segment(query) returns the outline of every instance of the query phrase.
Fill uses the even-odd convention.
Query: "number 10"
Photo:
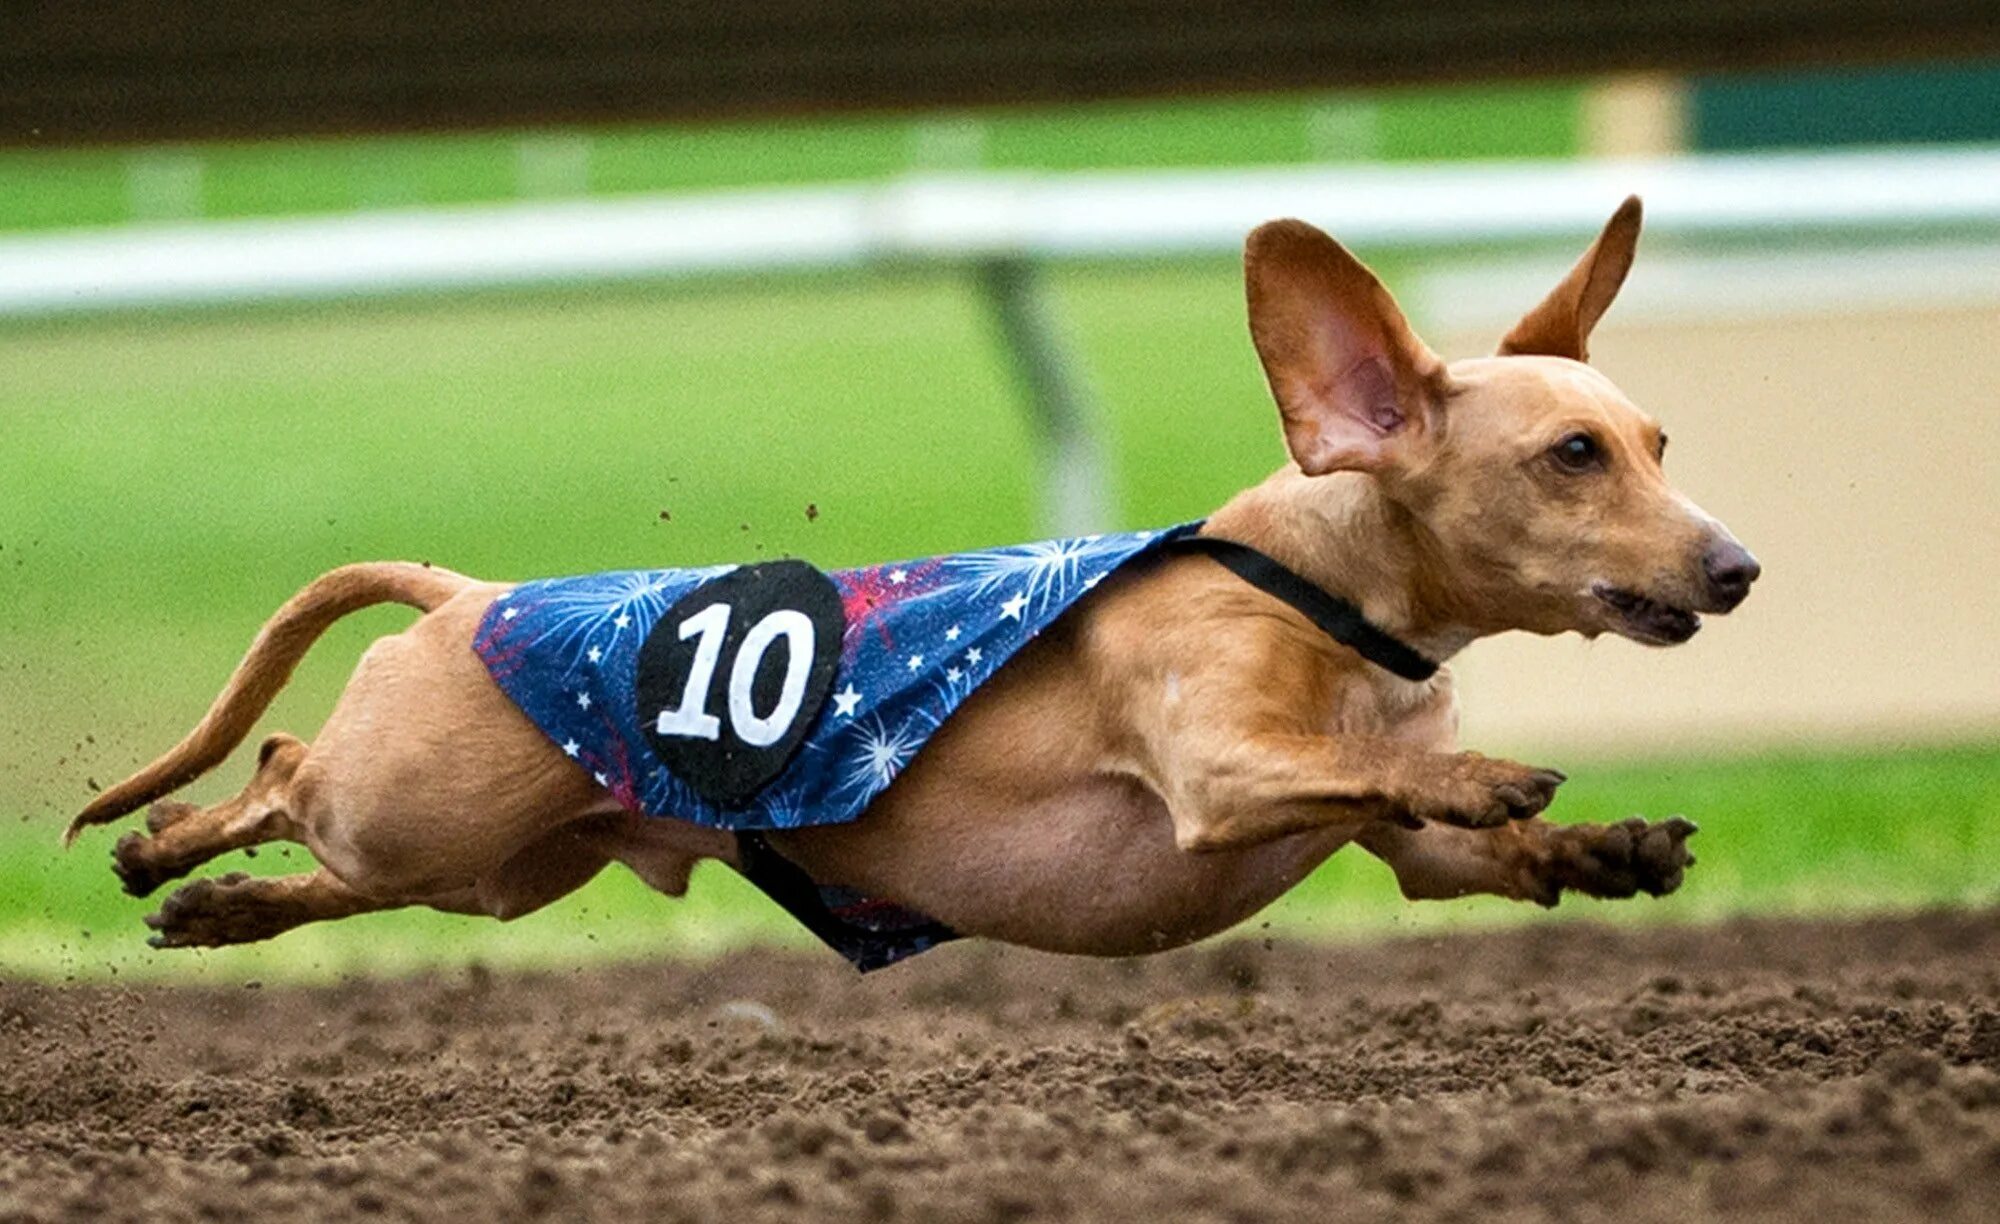
[[[734,735],[752,747],[768,747],[783,738],[798,715],[814,657],[815,641],[813,622],[802,611],[781,608],[764,616],[746,632],[730,669],[726,698],[727,712]],[[679,624],[681,641],[700,635],[679,707],[660,711],[655,728],[658,734],[712,740],[720,739],[721,722],[706,709],[733,610],[728,602],[711,604]],[[782,635],[787,647],[786,670],[777,704],[767,716],[754,712],[752,686],[767,649]]]

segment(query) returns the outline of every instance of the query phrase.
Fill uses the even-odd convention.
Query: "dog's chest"
[[[1322,714],[1324,732],[1331,736],[1383,739],[1435,751],[1449,751],[1455,747],[1458,729],[1458,708],[1451,673],[1443,667],[1427,681],[1408,681],[1372,668],[1343,676]]]

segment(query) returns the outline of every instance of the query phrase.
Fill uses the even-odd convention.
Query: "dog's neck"
[[[1368,620],[1440,664],[1476,639],[1497,630],[1479,626],[1462,601],[1434,577],[1442,571],[1435,541],[1406,509],[1389,499],[1373,477],[1347,472],[1312,479],[1290,465],[1262,483],[1239,493],[1209,518],[1207,532],[1259,548],[1326,591],[1354,603]]]

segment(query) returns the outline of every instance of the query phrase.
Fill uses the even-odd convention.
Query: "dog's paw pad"
[[[1641,893],[1660,897],[1678,889],[1694,857],[1687,851],[1687,841],[1697,830],[1693,823],[1679,817],[1656,823],[1636,817],[1615,824],[1566,826],[1557,833],[1551,849],[1551,881],[1563,888],[1602,898],[1626,898]]]
[[[243,941],[245,928],[255,915],[244,904],[241,886],[252,879],[246,873],[234,872],[216,878],[195,880],[167,895],[159,910],[142,918],[146,926],[157,932],[146,941],[155,948],[215,946]]]
[[[137,897],[147,896],[168,877],[157,871],[148,852],[149,840],[138,832],[128,832],[119,838],[112,848],[112,869],[128,894]]]
[[[1687,848],[1687,840],[1699,830],[1693,823],[1681,817],[1672,817],[1666,821],[1647,826],[1637,842],[1634,855],[1634,870],[1641,890],[1658,897],[1676,891],[1682,881],[1686,869],[1694,864],[1694,858]]]

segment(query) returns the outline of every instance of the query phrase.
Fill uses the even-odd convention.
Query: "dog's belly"
[[[978,797],[955,793],[905,800],[894,793],[856,824],[773,835],[774,844],[819,881],[842,883],[922,911],[962,932],[1050,951],[1098,955],[1131,955],[1178,946],[1232,927],[1281,895],[1353,837],[1350,829],[1317,830],[1239,851],[1196,854],[1178,848],[1164,803],[1136,781],[1099,777],[1052,797],[1002,810],[979,805]]]

